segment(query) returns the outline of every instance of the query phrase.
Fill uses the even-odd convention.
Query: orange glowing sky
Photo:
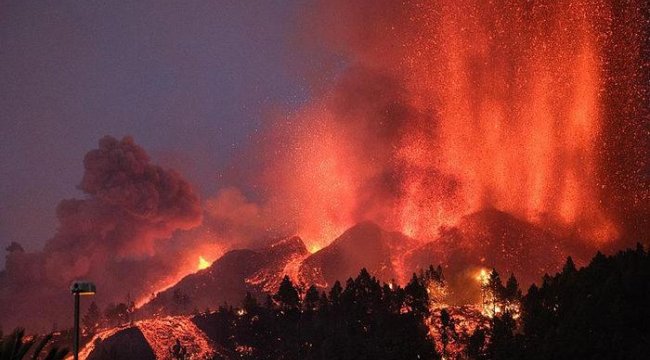
[[[639,38],[638,24],[630,29],[615,29],[617,6],[607,1],[581,0],[538,5],[513,1],[438,0],[397,4],[379,1],[371,11],[358,3],[335,2],[314,20],[326,30],[318,35],[349,63],[349,68],[336,76],[336,83],[291,119],[292,127],[278,130],[288,144],[271,164],[267,180],[275,201],[297,220],[299,233],[310,243],[322,246],[354,223],[368,218],[421,240],[436,238],[439,227],[454,225],[461,216],[491,206],[564,235],[572,235],[596,247],[610,243],[621,236],[620,216],[602,200],[611,196],[604,190],[610,179],[603,153],[612,135],[606,133],[616,121],[606,117],[612,100],[607,94],[622,84],[612,82],[609,55],[626,31]],[[647,60],[629,53],[629,62],[642,66]],[[638,71],[619,76],[629,81],[640,78]],[[631,83],[638,99],[646,90]]]

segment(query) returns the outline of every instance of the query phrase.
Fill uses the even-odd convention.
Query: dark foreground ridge
[[[190,358],[192,352],[211,355],[213,359],[438,359],[445,358],[472,359],[645,359],[650,352],[650,257],[640,244],[636,249],[629,249],[612,256],[596,255],[586,267],[577,270],[569,257],[562,271],[554,276],[544,276],[540,286],[533,285],[523,297],[513,276],[503,285],[497,272],[492,272],[485,289],[494,295],[490,307],[506,309],[495,316],[481,315],[474,309],[448,307],[429,295],[432,282],[444,286],[444,277],[439,269],[432,268],[413,277],[405,288],[381,283],[364,269],[356,278],[347,280],[344,286],[336,282],[328,292],[321,292],[315,287],[303,289],[294,285],[286,276],[277,293],[260,301],[248,293],[240,307],[223,306],[216,310],[189,317],[145,320],[131,325],[141,331],[120,332],[121,339],[97,337],[89,359],[112,359],[107,354],[126,356],[124,349],[152,349],[159,359],[159,354]],[[185,355],[173,355],[174,336],[155,328],[157,323],[166,321],[170,329],[185,328],[200,335],[187,336],[180,329],[177,335]],[[203,343],[198,346],[190,339]],[[139,334],[129,338],[130,333]]]

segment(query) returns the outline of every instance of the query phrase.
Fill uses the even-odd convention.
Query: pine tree
[[[337,307],[340,305],[341,301],[341,295],[343,290],[340,282],[337,280],[332,287],[330,291],[329,298],[331,303],[333,307]]]
[[[507,312],[502,315],[497,315],[492,318],[492,325],[490,341],[487,348],[487,351],[490,359],[513,359],[517,358],[518,347],[516,342],[514,333],[516,324],[510,313]]]
[[[255,313],[256,313],[259,307],[258,303],[256,298],[252,296],[250,292],[247,291],[244,299],[242,305],[245,312],[250,314]]]
[[[429,315],[429,300],[427,291],[424,285],[420,281],[415,273],[414,273],[410,281],[405,288],[406,299],[405,300],[406,304],[411,310],[415,314],[420,317],[425,317]]]
[[[563,273],[565,274],[569,274],[573,273],[577,271],[575,265],[571,256],[568,256],[565,264],[563,268]]]
[[[469,338],[465,351],[468,359],[476,360],[483,359],[485,354],[484,351],[485,341],[486,339],[485,330],[478,328],[472,334]]]
[[[427,271],[423,272],[420,277],[423,284],[426,288],[428,295],[430,303],[430,308],[436,307],[443,303],[446,299],[447,295],[447,290],[442,271],[442,267],[439,265],[436,269],[431,264]]]
[[[278,301],[281,307],[283,307],[285,310],[296,309],[298,308],[300,300],[298,292],[289,277],[285,275],[281,283],[277,293],[274,296],[274,300]]]
[[[317,289],[313,284],[312,286],[310,286],[305,295],[304,304],[304,309],[312,311],[317,309],[319,303],[320,295]]]
[[[440,313],[441,326],[440,333],[441,337],[441,341],[443,345],[443,350],[442,354],[444,358],[447,354],[447,347],[451,339],[455,337],[455,325],[449,313],[446,309],[442,309]]]
[[[322,292],[320,295],[319,299],[318,308],[322,314],[326,316],[329,312],[330,308],[330,303],[326,293]]]
[[[487,288],[489,292],[489,296],[488,303],[491,309],[489,309],[492,315],[496,315],[503,302],[504,295],[505,289],[503,285],[499,274],[496,269],[492,269],[488,279]]]
[[[504,311],[508,311],[512,313],[518,312],[519,306],[522,296],[521,291],[519,288],[518,283],[514,275],[512,272],[506,283],[504,290],[503,299]]]
[[[84,333],[89,335],[93,335],[99,327],[101,320],[101,316],[100,311],[96,303],[93,301],[90,305],[87,312],[84,316],[82,320],[82,324]]]

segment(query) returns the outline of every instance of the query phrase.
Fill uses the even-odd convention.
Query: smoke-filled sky
[[[0,4],[0,241],[3,249],[12,241],[19,241],[26,249],[37,250],[54,232],[56,226],[55,209],[59,200],[81,195],[77,188],[83,173],[82,157],[105,135],[121,136],[130,135],[161,165],[179,170],[201,195],[213,194],[217,189],[218,171],[260,126],[261,114],[277,106],[292,108],[304,101],[306,92],[299,77],[290,71],[287,47],[291,47],[291,37],[287,35],[294,23],[297,4],[290,1],[243,2],[237,1],[206,1],[178,2],[136,1],[132,2],[74,1],[39,2],[35,1],[5,1]],[[0,256],[0,268],[4,266],[4,256]]]

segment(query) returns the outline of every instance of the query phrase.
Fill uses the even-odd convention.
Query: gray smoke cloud
[[[180,262],[168,261],[173,253],[187,252],[188,248],[177,244],[180,240],[169,240],[177,230],[190,230],[202,222],[202,213],[200,200],[186,181],[177,173],[152,164],[147,153],[128,136],[120,140],[107,136],[100,140],[98,148],[87,153],[84,160],[84,174],[79,188],[87,195],[81,199],[69,199],[61,201],[56,210],[59,224],[56,234],[47,241],[43,250],[32,253],[25,252],[19,244],[13,244],[7,248],[6,268],[0,275],[0,316],[3,327],[24,326],[38,330],[48,329],[54,324],[67,329],[69,318],[68,309],[71,299],[67,288],[73,279],[92,279],[98,286],[100,303],[123,301],[127,294],[135,298],[151,291],[150,286],[174,272]]]

